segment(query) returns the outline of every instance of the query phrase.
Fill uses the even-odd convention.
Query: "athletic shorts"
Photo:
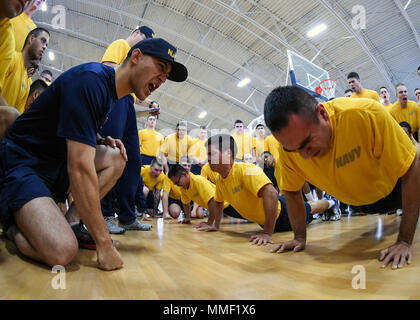
[[[170,205],[173,204],[178,204],[176,205],[180,206],[181,210],[183,210],[183,205],[181,200],[177,200],[170,197],[168,197],[168,209]]]
[[[60,164],[43,161],[6,138],[4,138],[0,145],[0,215],[3,226],[3,230],[6,231],[10,225],[14,223],[14,213],[21,209],[27,203],[35,198],[44,197],[49,197],[57,201],[61,201],[65,200],[69,186],[66,164],[65,162],[59,163]]]
[[[276,221],[274,232],[293,231],[289,220],[288,213],[284,197],[279,196],[279,200],[281,203],[281,211],[279,216]],[[247,219],[241,216],[239,212],[238,212],[230,205],[224,209],[223,213],[227,214],[227,215],[235,218],[247,220]],[[305,201],[306,215],[306,220],[308,225],[313,219],[311,212],[311,208],[309,204]],[[265,225],[259,225],[263,228]]]
[[[402,208],[402,179],[400,178],[397,182],[394,188],[391,193],[387,196],[372,204],[360,206],[351,206],[355,212],[363,212],[368,214],[381,213],[385,213],[397,210]]]

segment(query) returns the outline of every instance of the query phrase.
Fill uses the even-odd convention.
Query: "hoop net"
[[[318,87],[322,90],[321,92],[324,96],[328,98],[328,99],[335,98],[336,80],[334,79],[326,79],[322,81],[321,81]]]

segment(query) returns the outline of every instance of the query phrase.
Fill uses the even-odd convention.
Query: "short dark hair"
[[[156,164],[161,167],[163,166],[163,162],[161,158],[155,157],[154,157],[151,162],[150,167],[151,167]]]
[[[236,120],[234,123],[235,126],[237,123],[242,123],[243,125],[243,121],[241,120]]]
[[[237,147],[236,143],[234,139],[231,135],[225,134],[219,134],[217,135],[211,136],[207,141],[205,145],[206,148],[211,145],[215,145],[218,150],[223,153],[228,150],[230,150],[233,158],[235,158],[237,149]]]
[[[185,120],[181,120],[183,121],[179,121],[176,126],[176,130],[177,128],[178,130],[179,126],[187,126],[187,121]]]
[[[43,74],[47,74],[51,76],[52,77],[53,76],[51,71],[47,69],[46,69],[41,72],[41,76]]]
[[[347,77],[347,79],[354,78],[358,79],[359,81],[360,79],[360,78],[358,74],[359,73],[354,72],[350,72]]]
[[[415,92],[418,90],[420,90],[420,88],[415,88],[414,91]]]
[[[207,130],[207,127],[203,125],[199,127],[201,128],[199,129],[206,130]]]
[[[168,175],[168,177],[169,179],[173,177],[179,177],[183,174],[181,173],[187,173],[188,175],[188,171],[183,167],[179,164],[174,164],[174,166],[173,164],[169,170]]]
[[[347,94],[345,93],[352,92],[353,94],[353,90],[351,89],[346,89],[344,93]]]
[[[408,129],[409,134],[413,133],[412,132],[411,126],[408,122],[402,121],[404,122],[400,122],[399,125],[402,127],[404,127]]]
[[[264,124],[260,123],[256,125],[255,129],[256,129],[261,126],[265,128]]]
[[[42,93],[48,86],[46,82],[41,79],[37,79],[31,84],[29,92],[29,96],[36,90],[40,93]]]
[[[383,88],[387,90],[388,92],[388,88],[384,86],[382,86],[382,88],[381,86],[379,90],[383,89]]]
[[[152,101],[150,102],[148,107],[151,108],[153,108],[153,104],[157,104],[158,109],[159,107],[159,103],[156,101]]]
[[[264,108],[264,118],[267,126],[271,132],[277,131],[282,129],[288,125],[289,117],[293,114],[304,116],[312,120],[315,124],[319,123],[317,108],[318,102],[314,97],[304,90],[295,86],[285,86],[283,87],[279,87],[273,90],[268,96],[265,101]]]
[[[34,35],[36,39],[42,32],[46,32],[49,36],[50,35],[49,31],[46,29],[41,27],[37,27],[28,33],[27,37],[25,38],[24,45],[22,49],[23,50],[26,46],[30,37],[33,35]]]

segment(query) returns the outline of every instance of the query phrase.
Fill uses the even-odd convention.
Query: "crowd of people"
[[[273,232],[294,231],[294,239],[274,246],[272,252],[301,251],[306,245],[306,227],[315,219],[338,221],[345,212],[362,214],[398,212],[401,216],[400,232],[394,245],[381,251],[379,257],[384,267],[391,263],[394,269],[412,261],[412,244],[420,208],[420,198],[415,194],[420,186],[420,169],[418,159],[418,135],[420,128],[420,89],[415,89],[416,101],[410,101],[405,83],[396,84],[396,101],[392,104],[388,88],[382,86],[378,92],[364,88],[356,71],[348,74],[349,88],[342,97],[319,103],[312,95],[297,87],[289,86],[276,88],[267,97],[264,107],[264,119],[249,131],[242,120],[236,120],[230,133],[211,132],[204,126],[188,131],[188,122],[182,119],[174,125],[174,132],[166,136],[156,131],[160,104],[147,98],[166,81],[184,82],[188,76],[187,68],[175,60],[177,49],[146,26],[137,26],[126,39],[118,39],[107,47],[101,60],[72,67],[54,80],[49,70],[43,70],[39,77],[34,77],[48,45],[50,33],[34,24],[30,17],[42,4],[44,0],[0,0],[0,214],[3,231],[23,255],[51,266],[70,264],[80,248],[96,250],[99,269],[112,270],[123,267],[123,259],[114,245],[111,234],[123,234],[127,231],[153,231],[151,221],[157,217],[176,220],[180,223],[191,224],[193,218],[204,219],[192,226],[201,231],[220,231],[223,216],[241,219],[261,225],[261,230],[249,238],[254,245],[273,244]],[[134,104],[149,106],[151,111],[145,119],[146,127],[138,130]]]

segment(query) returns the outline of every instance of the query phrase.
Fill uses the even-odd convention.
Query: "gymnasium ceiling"
[[[420,64],[420,0],[361,0],[357,2],[366,12],[366,28],[362,30],[362,13],[353,0],[151,0],[47,0],[47,11],[36,11],[32,18],[38,26],[45,27],[52,31],[48,50],[55,53],[54,61],[45,56],[39,70],[50,69],[55,77],[71,67],[85,62],[100,61],[108,44],[117,39],[126,38],[137,25],[146,25],[154,29],[156,36],[164,38],[178,48],[176,59],[186,65],[189,71],[189,78],[183,83],[167,82],[151,95],[151,99],[159,101],[162,111],[158,121],[157,129],[171,131],[180,118],[188,120],[190,130],[204,124],[212,129],[233,128],[233,122],[237,119],[242,119],[246,125],[253,119],[262,114],[265,98],[274,87],[286,84],[288,63],[286,49],[295,51],[328,71],[331,77],[337,79],[336,96],[341,96],[347,87],[346,74],[351,71],[359,72],[364,87],[377,90],[384,85],[390,89],[391,101],[395,100],[394,85],[399,82],[407,83],[410,99],[415,100],[413,92],[416,87],[420,87],[420,78],[417,74],[417,69]],[[54,19],[59,4],[65,8],[65,29],[53,29]],[[321,23],[327,24],[327,30],[315,37],[309,38],[306,34],[310,29]],[[252,81],[242,89],[237,87],[238,82],[247,76]],[[208,114],[202,119],[197,116],[204,110]],[[138,119],[139,128],[143,127],[144,119]]]

